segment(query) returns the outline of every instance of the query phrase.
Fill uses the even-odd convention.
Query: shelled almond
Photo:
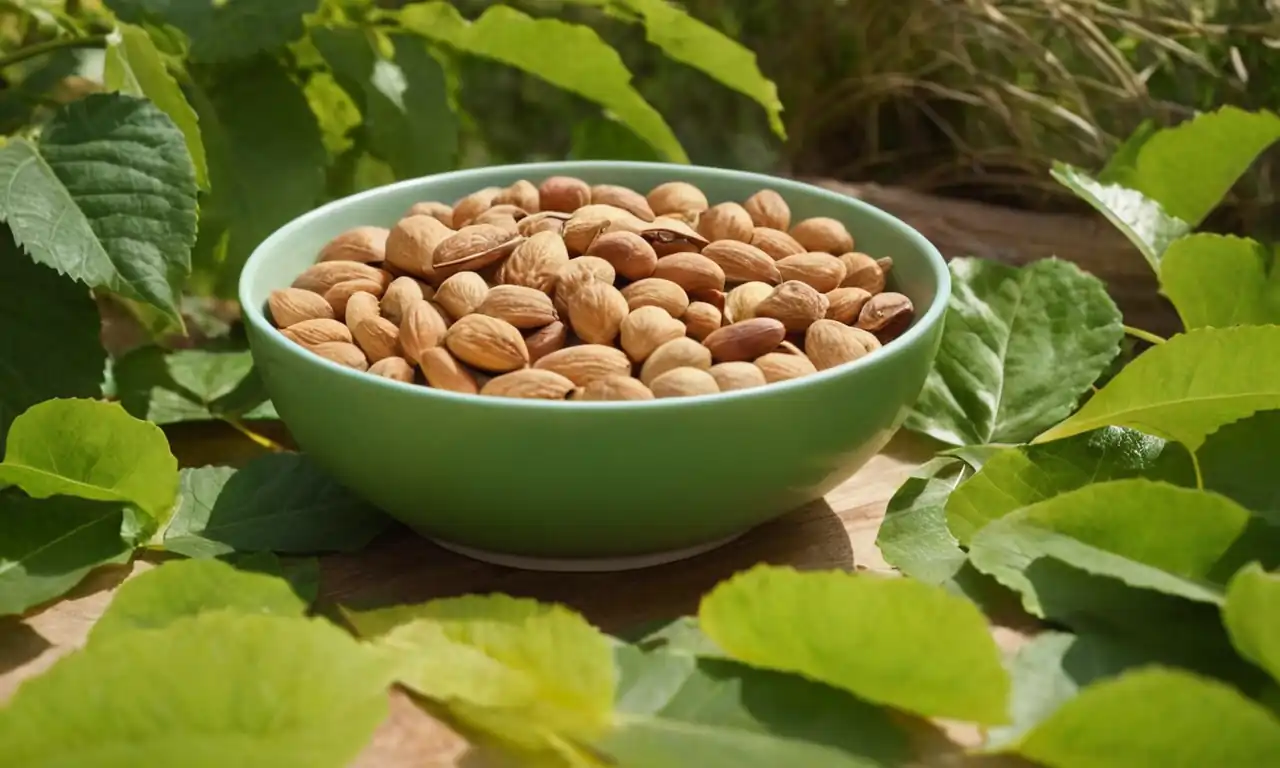
[[[574,401],[641,400],[702,395],[761,387],[827,370],[869,356],[907,330],[915,315],[906,295],[886,289],[893,265],[892,257],[855,251],[855,234],[834,217],[798,217],[777,190],[761,189],[743,201],[711,201],[693,184],[672,180],[645,191],[563,176],[477,190],[452,203],[423,200],[390,227],[362,226],[337,234],[290,287],[272,292],[266,309],[286,338],[327,360],[374,376],[469,395]]]

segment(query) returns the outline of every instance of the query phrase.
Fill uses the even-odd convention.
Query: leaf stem
[[[48,41],[17,50],[0,58],[0,69],[5,68],[54,51],[66,49],[104,47],[107,42],[107,35],[102,34],[83,37],[63,38]]]
[[[1196,488],[1199,490],[1204,490],[1204,482],[1201,467],[1196,452],[1188,449],[1192,464],[1196,482]]]
[[[238,418],[225,416],[220,418],[230,426],[253,442],[265,448],[274,452],[285,452],[288,450],[284,446],[259,433],[247,428]]]
[[[1165,343],[1166,339],[1145,330],[1126,325],[1122,327],[1126,334],[1131,336],[1148,342],[1156,345]]]

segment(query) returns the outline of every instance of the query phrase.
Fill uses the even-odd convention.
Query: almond
[[[825,317],[846,324],[851,325],[857,320],[862,308],[871,297],[870,293],[862,288],[852,287],[841,287],[827,293],[828,301],[828,307]]]
[[[726,319],[730,324],[740,322],[755,317],[755,309],[759,303],[772,294],[774,287],[764,282],[748,282],[734,288],[726,295],[724,314]]]
[[[702,251],[702,255],[716,263],[723,271],[727,283],[763,282],[775,285],[783,279],[780,273],[781,262],[775,263],[774,259],[763,251],[749,244],[730,239],[722,239],[710,243]]]
[[[571,254],[581,254],[586,252],[598,236],[613,231],[626,231],[639,232],[645,227],[645,222],[632,214],[615,206],[593,204],[577,210],[565,224],[562,234],[566,246]]]
[[[354,294],[348,299],[344,313],[344,320],[349,328],[355,328],[359,323],[368,318],[381,316],[380,304],[378,298],[373,294],[361,291]]]
[[[287,288],[272,291],[268,300],[268,308],[271,318],[277,327],[285,328],[303,321],[317,319],[334,319],[333,307],[321,296],[313,292],[297,288]]]
[[[561,270],[557,278],[553,300],[560,317],[569,317],[568,298],[581,287],[593,282],[602,282],[612,285],[617,276],[611,264],[597,257],[589,256],[582,256],[571,260]]]
[[[710,350],[692,339],[681,337],[664,343],[652,352],[642,366],[639,378],[645,384],[651,386],[654,379],[667,371],[681,367],[690,367],[705,370],[711,367],[712,357]]]
[[[687,291],[707,289],[723,290],[725,286],[725,274],[719,265],[707,257],[697,253],[677,253],[659,258],[653,276],[672,281]]]
[[[891,272],[894,264],[892,257],[883,257],[876,259],[877,266],[880,266],[882,272],[886,277]]]
[[[743,206],[734,202],[725,202],[711,207],[699,216],[697,232],[710,241],[726,240],[747,241],[751,238],[754,227],[751,217]]]
[[[658,307],[666,311],[671,317],[678,318],[682,317],[690,303],[688,296],[682,287],[669,280],[660,278],[645,278],[627,286],[621,291],[631,311],[648,306]]]
[[[722,326],[722,313],[712,304],[704,302],[692,302],[682,318],[687,335],[697,340],[702,341],[711,333]]]
[[[756,227],[764,227],[785,232],[790,227],[791,211],[784,198],[776,191],[769,189],[762,189],[746,200],[743,206],[750,216],[753,223]]]
[[[767,383],[774,383],[797,378],[817,372],[813,363],[806,356],[783,353],[768,353],[756,359],[754,363],[762,372]]]
[[[413,204],[405,216],[423,215],[433,217],[450,229],[453,230],[453,209],[451,205],[436,201],[430,201]]]
[[[335,285],[348,280],[367,279],[386,285],[390,283],[390,274],[370,265],[352,261],[325,261],[313,265],[302,272],[292,283],[292,287],[317,293],[322,295]]]
[[[495,187],[487,187],[471,193],[456,201],[453,207],[453,219],[455,227],[462,228],[472,223],[472,220],[489,209],[502,189]]]
[[[629,312],[628,302],[614,286],[608,283],[597,280],[584,285],[565,298],[570,325],[577,336],[588,343],[599,344],[611,344],[618,335],[622,322]]]
[[[416,302],[424,299],[424,294],[421,283],[411,277],[404,276],[394,279],[384,292],[380,305],[380,313],[395,323],[400,323],[403,319],[405,311]]]
[[[471,225],[487,225],[496,227],[505,231],[510,236],[519,236],[518,220],[527,216],[524,212],[511,206],[497,206],[481,214],[472,220]],[[518,212],[518,216],[512,214],[512,210]]]
[[[785,257],[777,262],[777,268],[783,281],[795,280],[808,284],[821,293],[826,293],[840,286],[845,277],[845,267],[840,259],[827,253],[810,252]]]
[[[631,371],[631,362],[621,350],[608,346],[596,344],[586,344],[565,348],[542,357],[533,367],[554,372],[572,381],[576,386],[584,386],[598,379],[610,376],[629,375]]]
[[[664,309],[654,306],[644,306],[630,312],[621,324],[621,347],[634,362],[643,362],[657,347],[666,342],[686,335],[686,328],[684,323],[671,317]]]
[[[884,292],[874,296],[863,306],[855,327],[874,333],[882,342],[898,337],[910,324],[914,315],[914,309],[911,300],[903,294],[892,292]]]
[[[653,274],[658,258],[652,246],[639,235],[631,232],[620,231],[606,233],[597,237],[587,250],[587,255],[600,258],[610,263],[617,274],[629,280],[638,280],[649,277]]]
[[[593,381],[578,391],[573,399],[587,401],[637,401],[654,399],[653,393],[640,381],[627,375],[617,375],[606,377]]]
[[[881,344],[873,334],[867,331],[849,326],[835,320],[823,319],[812,324],[805,333],[805,351],[807,356],[818,370],[826,370],[860,358],[880,348]]]
[[[629,188],[617,185],[602,184],[591,186],[591,204],[600,204],[611,205],[626,211],[636,217],[648,222],[654,220],[655,214],[644,196]]]
[[[538,188],[540,211],[551,211],[572,212],[591,203],[591,188],[586,182],[576,178],[564,176],[553,176],[544,180]]]
[[[880,293],[884,290],[886,283],[884,271],[879,263],[869,255],[857,252],[848,252],[839,257],[846,270],[845,277],[841,284],[844,287],[853,287],[860,288],[873,295]]]
[[[414,369],[403,357],[392,356],[381,359],[368,368],[369,373],[386,378],[406,383],[412,383],[414,379]]]
[[[646,198],[651,209],[656,216],[670,215],[687,221],[696,220],[699,214],[707,209],[709,204],[706,197],[699,188],[687,182],[675,181],[661,184],[651,189]]]
[[[434,347],[424,351],[419,364],[429,385],[434,388],[466,394],[477,394],[479,390],[474,374],[465,367],[443,347]]]
[[[720,391],[717,382],[706,370],[692,367],[679,367],[667,371],[656,377],[648,385],[656,399],[715,394]]]
[[[509,204],[518,207],[528,214],[540,212],[540,194],[538,188],[528,180],[520,179],[501,191],[493,200],[493,206],[505,205]]]
[[[400,325],[400,340],[405,359],[420,365],[427,351],[436,347],[442,342],[447,332],[448,326],[435,307],[430,302],[423,300],[414,303],[406,310]]]
[[[659,257],[680,252],[698,252],[710,242],[699,234],[685,221],[669,217],[658,217],[649,225],[641,229],[638,233],[653,246]]]
[[[376,362],[385,358],[403,355],[399,339],[399,328],[388,319],[380,317],[363,319],[352,331],[353,340],[364,352],[369,361]]]
[[[476,312],[505,320],[517,328],[528,329],[541,327],[557,320],[557,314],[550,297],[538,289],[517,285],[498,285],[488,290]]]
[[[525,367],[529,359],[528,349],[518,329],[505,321],[485,315],[471,314],[457,320],[449,329],[445,337],[445,343],[450,352],[463,362],[484,371],[500,373]]]
[[[320,318],[296,323],[281,331],[284,336],[292,341],[305,347],[311,347],[322,343],[335,342],[352,343],[352,335],[350,329],[341,322],[333,319]]]
[[[419,214],[403,218],[391,229],[386,246],[386,263],[407,274],[425,279],[432,279],[434,270],[433,261],[435,252],[440,244],[456,233],[433,216]]]
[[[807,284],[797,281],[786,281],[777,286],[770,295],[756,305],[754,312],[757,317],[765,317],[777,319],[791,332],[802,332],[813,322],[824,317],[827,309],[828,301],[826,296]]]
[[[721,392],[726,392],[763,386],[767,383],[761,369],[751,362],[741,361],[719,363],[712,366],[708,371],[716,381]]]
[[[530,362],[535,364],[543,357],[564,347],[567,340],[567,327],[563,322],[555,321],[529,335],[525,339],[530,358]]]
[[[370,226],[360,226],[347,231],[339,235],[324,246],[319,255],[319,261],[352,261],[364,263],[379,263],[385,259],[385,251],[389,232],[386,228]]]
[[[712,332],[703,342],[715,360],[721,362],[750,361],[774,349],[785,339],[786,328],[780,321],[770,318],[754,318],[737,322]]]
[[[335,317],[345,317],[347,303],[351,296],[361,292],[371,294],[376,297],[383,295],[385,286],[377,281],[360,279],[341,282],[335,285],[324,294],[325,300],[330,304]]]
[[[700,302],[710,304],[723,314],[725,305],[726,295],[723,290],[711,289],[705,289],[687,292],[691,302]]]
[[[531,235],[516,248],[503,267],[503,282],[510,285],[525,286],[550,294],[554,288],[559,273],[569,262],[569,256],[563,241],[558,234],[551,232],[539,232]]]
[[[555,400],[564,400],[575,388],[575,384],[559,374],[549,370],[529,369],[522,369],[497,376],[484,385],[480,392],[481,395],[512,398]]]
[[[824,252],[830,254],[842,254],[853,250],[854,242],[844,224],[835,219],[827,217],[812,217],[799,222],[790,229],[791,236],[809,252]]]
[[[490,289],[482,277],[475,272],[461,271],[445,279],[439,286],[434,299],[454,318],[461,318],[475,312],[483,302]]]
[[[529,238],[541,232],[550,232],[558,236],[562,235],[564,224],[568,219],[570,215],[557,212],[545,212],[534,214],[519,221],[517,227],[518,233]]]
[[[785,340],[779,344],[779,345],[775,351],[782,353],[796,355],[804,355],[804,352],[797,346],[789,340]]]
[[[368,371],[368,363],[365,355],[360,349],[350,342],[330,341],[306,347],[312,352],[332,362],[360,371]]]
[[[508,256],[524,239],[498,226],[486,224],[477,224],[464,227],[438,244],[433,255],[433,270],[440,274],[452,274],[461,269],[478,270]]]
[[[750,241],[750,244],[765,252],[775,260],[779,260],[787,256],[805,252],[805,248],[785,231],[766,227],[757,226],[753,231]]]

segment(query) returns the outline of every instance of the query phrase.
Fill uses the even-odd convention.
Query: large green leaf
[[[1035,579],[1027,575],[1045,559],[1055,559],[1088,572],[1121,580],[1128,585],[1210,603],[1221,603],[1220,569],[1251,523],[1250,513],[1227,498],[1214,494],[1141,479],[1127,479],[1091,484],[1010,513],[986,525],[972,538],[969,555],[973,566],[1023,595],[1024,608],[1035,615],[1044,615]]]
[[[377,644],[397,659],[399,681],[418,693],[443,704],[460,719],[498,739],[529,749],[547,749],[561,739],[590,740],[599,737],[609,727],[616,688],[616,674],[610,640],[577,614],[564,607],[500,595],[459,597],[365,612],[347,612],[347,617],[363,637],[377,637]]]
[[[956,445],[1024,441],[1071,414],[1080,395],[1089,388],[1118,353],[1123,331],[1119,312],[1100,281],[1065,261],[1047,259],[1019,268],[979,259],[957,259],[950,261],[954,281],[941,348],[925,386],[906,423],[909,428]]]
[[[182,470],[178,506],[162,540],[166,549],[193,557],[211,557],[233,552],[269,551],[291,553],[358,550],[389,525],[389,518],[350,492],[300,454],[270,454],[252,460],[240,470],[230,467],[206,467]]]
[[[42,133],[39,149],[23,139],[12,140],[0,149],[0,217],[8,222],[16,238],[36,260],[92,287],[101,287],[153,305],[178,319],[178,293],[191,267],[190,256],[196,230],[196,186],[193,166],[182,133],[168,116],[146,100],[115,94],[95,94],[61,108]]]
[[[163,628],[181,619],[207,612],[225,610],[253,614],[270,614],[301,617],[307,609],[286,580],[240,570],[218,560],[178,560],[171,561],[128,580],[118,589],[107,609],[92,628],[88,641],[98,642],[132,631]]]
[[[1107,426],[1125,426],[1182,443],[1192,450],[1197,450],[1207,435],[1222,425],[1248,416],[1257,411],[1280,408],[1280,326],[1260,326],[1194,330],[1151,348],[1130,363],[1072,416],[1034,439],[1037,443],[1055,440]]]
[[[654,148],[621,123],[606,116],[601,115],[576,122],[572,128],[570,150],[567,156],[568,160],[624,160],[650,162],[661,162],[663,158],[658,155]]]
[[[646,653],[630,646],[621,646],[615,654],[620,672],[617,727],[594,745],[617,764],[634,768],[666,768],[677,765],[697,765],[709,768],[773,768],[791,765],[809,768],[863,768],[901,764],[908,754],[906,739],[885,710],[862,701],[848,693],[794,676],[757,669],[727,661],[657,651]]]
[[[1274,467],[1273,458],[1280,450],[1280,411],[1272,410],[1259,412],[1240,421],[1227,424],[1208,436],[1197,452],[1205,488],[1228,496],[1273,524],[1280,525],[1280,487],[1271,475]]]
[[[320,0],[182,0],[176,3],[165,0],[106,0],[105,4],[113,10],[121,20],[132,23],[152,22],[171,25],[186,34],[191,43],[189,56],[192,61],[211,63],[247,58],[262,51],[276,50],[304,34],[304,15],[316,11]]]
[[[101,321],[97,307],[88,290],[48,268],[34,262],[16,246],[7,228],[0,227],[0,362],[0,440],[4,439],[13,420],[26,409],[44,400],[60,397],[92,397],[100,391],[107,356],[100,342]]]
[[[0,484],[13,484],[35,498],[64,495],[96,500],[132,503],[161,525],[171,516],[178,487],[177,461],[171,453],[164,433],[156,426],[129,416],[120,406],[88,399],[50,400],[32,407],[13,422],[7,440],[4,462],[0,463]]]
[[[183,134],[194,167],[196,183],[207,190],[209,184],[207,163],[197,116],[174,78],[169,72],[162,56],[145,30],[129,24],[121,24],[109,40],[104,59],[104,85],[110,90],[148,99],[166,113]]]
[[[1181,485],[1194,485],[1194,475],[1188,454],[1178,445],[1129,429],[1110,427],[1049,444],[1006,448],[988,460],[977,474],[954,490],[946,501],[946,524],[959,542],[966,545],[983,526],[1018,509],[1092,483],[1135,477],[1161,479]]]
[[[1273,714],[1226,685],[1177,670],[1151,667],[1092,685],[1008,749],[1052,768],[1156,768],[1216,766],[1264,766],[1273,764],[1280,751],[1280,723]]]
[[[133,350],[116,361],[113,367],[114,394],[130,414],[162,425],[186,421],[222,418],[277,419],[248,350],[213,351],[209,350],[184,350],[169,352],[154,345]]]
[[[180,766],[187,768],[339,768],[349,765],[387,713],[386,693],[391,671],[386,661],[325,620],[218,611],[176,621],[162,629],[124,632],[75,652],[20,688],[0,718],[0,739],[7,764],[36,767],[73,766],[111,768],[135,765]]]
[[[1200,233],[1181,238],[1169,246],[1164,255],[1160,270],[1161,292],[1172,301],[1187,329],[1268,324],[1280,322],[1280,281],[1268,273],[1268,254],[1262,245],[1252,240],[1206,233]]]
[[[699,615],[702,630],[732,658],[758,667],[800,674],[848,691],[868,701],[885,704],[917,714],[996,724],[1005,721],[1009,682],[984,618],[972,602],[915,580],[833,572],[798,572],[788,568],[759,566],[721,583],[702,600]]]
[[[1280,118],[1268,111],[1249,112],[1227,105],[1216,112],[1202,114],[1175,127],[1151,133],[1133,145],[1123,158],[1108,164],[1105,174],[1106,181],[1130,188],[1157,202],[1170,214],[1194,226],[1199,225],[1218,204],[1259,155],[1280,138]]]
[[[1100,212],[1135,245],[1155,272],[1159,273],[1162,256],[1172,242],[1192,231],[1192,225],[1165,211],[1158,203],[1139,192],[1117,184],[1102,183],[1083,171],[1068,165],[1056,163],[1052,171],[1053,177],[1076,195]]]
[[[470,54],[494,60],[519,69],[600,105],[660,152],[667,160],[688,163],[688,157],[664,119],[631,85],[632,75],[616,51],[606,43],[591,28],[554,19],[534,19],[506,5],[491,5],[473,24],[464,20],[452,5],[442,2],[424,2],[406,6],[398,16],[406,29]]]
[[[453,169],[456,163],[458,139],[457,121],[447,102],[443,70],[427,50],[421,38],[409,35],[393,35],[394,60],[379,57],[373,41],[364,30],[353,28],[319,27],[311,30],[311,37],[333,71],[338,81],[355,100],[364,116],[363,128],[367,135],[369,149],[389,164],[398,178],[413,178]]]
[[[1229,584],[1222,618],[1239,653],[1268,672],[1276,681],[1280,681],[1280,574],[1266,572],[1255,563],[1237,572]]]
[[[16,614],[61,595],[76,585],[95,567],[102,564],[127,561],[134,547],[121,536],[124,513],[123,506],[117,502],[100,502],[61,496],[42,500],[25,498],[15,494],[0,493],[0,518],[4,533],[0,537],[0,615]]]
[[[907,575],[927,583],[940,584],[955,576],[967,559],[956,538],[949,529],[944,511],[949,497],[972,472],[964,461],[949,457],[938,457],[918,468],[899,488],[889,502],[875,542],[886,561]]]

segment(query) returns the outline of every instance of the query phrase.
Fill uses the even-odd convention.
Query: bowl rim
[[[864,201],[808,183],[760,173],[702,165],[636,161],[580,160],[508,164],[469,168],[398,181],[339,198],[298,216],[276,230],[256,247],[245,262],[238,283],[237,295],[243,316],[268,342],[331,374],[356,380],[367,386],[398,391],[414,396],[477,407],[499,408],[548,409],[558,412],[647,409],[682,409],[717,402],[758,399],[794,392],[877,365],[906,354],[943,320],[952,290],[951,274],[943,256],[932,243],[908,223]],[[910,329],[875,353],[810,375],[758,387],[704,395],[636,401],[611,401],[551,400],[478,396],[448,391],[367,374],[320,357],[287,340],[266,318],[262,308],[247,300],[261,266],[280,243],[335,211],[363,200],[386,196],[430,182],[467,179],[497,172],[519,174],[527,178],[572,174],[577,170],[627,169],[670,170],[673,174],[693,172],[726,176],[783,192],[789,190],[861,209],[862,213],[899,230],[926,257],[937,284],[933,302]]]

